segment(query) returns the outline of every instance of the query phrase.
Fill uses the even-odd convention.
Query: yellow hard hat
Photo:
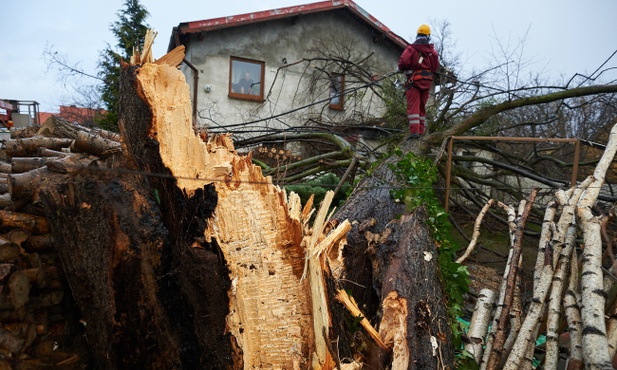
[[[430,35],[431,33],[430,27],[428,25],[424,24],[420,25],[417,31],[417,35],[418,34]]]

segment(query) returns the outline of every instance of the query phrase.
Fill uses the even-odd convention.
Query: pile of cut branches
[[[607,269],[602,266],[604,249],[602,225],[608,215],[597,215],[592,212],[607,172],[617,151],[617,124],[611,131],[608,145],[593,174],[569,190],[558,190],[546,208],[534,271],[533,296],[524,309],[517,284],[518,274],[522,262],[521,240],[526,220],[537,193],[533,192],[515,208],[493,200],[489,201],[478,216],[473,237],[466,252],[457,262],[463,263],[473,250],[479,236],[483,216],[491,206],[496,205],[508,214],[511,249],[499,294],[489,289],[482,290],[471,320],[466,349],[476,360],[482,369],[512,369],[536,367],[541,360],[545,369],[555,369],[567,362],[568,369],[612,369],[617,348],[617,287],[612,267]],[[538,356],[538,340],[541,336],[546,338],[542,356]]]

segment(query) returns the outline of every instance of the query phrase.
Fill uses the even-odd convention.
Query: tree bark
[[[608,369],[612,367],[609,355],[606,325],[604,315],[606,294],[603,289],[602,258],[602,244],[600,218],[593,215],[591,208],[595,203],[605,179],[607,169],[611,166],[617,152],[617,123],[611,130],[607,147],[592,176],[593,180],[577,205],[576,213],[580,221],[580,225],[585,241],[585,248],[583,254],[582,274],[585,278],[581,285],[581,298],[584,303],[581,307],[581,315],[583,326],[583,352],[586,368],[593,369]]]
[[[430,369],[453,368],[454,363],[453,349],[448,340],[451,335],[450,323],[445,308],[445,298],[440,284],[431,283],[440,275],[436,262],[438,257],[436,249],[426,225],[427,214],[423,207],[408,215],[403,215],[398,222],[393,224],[387,240],[380,246],[381,262],[384,273],[380,278],[383,283],[381,290],[381,306],[384,313],[380,323],[379,330],[387,345],[392,347],[392,368],[401,369]]]
[[[76,304],[80,307],[87,338],[98,368],[105,369],[130,368],[178,368],[180,364],[177,335],[169,330],[171,323],[157,294],[160,284],[161,256],[168,242],[166,230],[162,226],[160,215],[148,193],[143,195],[143,178],[134,177],[99,171],[92,173],[83,171],[62,186],[50,186],[41,190],[41,198],[47,209],[56,209],[48,217],[52,231]]]

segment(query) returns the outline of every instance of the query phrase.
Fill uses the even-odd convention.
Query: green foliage
[[[118,124],[118,120],[117,105],[113,111],[109,111],[104,115],[99,118],[96,122],[96,126],[108,131],[117,132],[119,131]],[[109,103],[106,104],[109,106]]]
[[[311,181],[302,184],[294,185],[286,185],[285,188],[288,192],[293,191],[299,195],[304,205],[311,195],[314,195],[314,204],[319,205],[324,198],[327,191],[335,189],[340,180],[337,176],[331,173],[327,173]],[[347,196],[347,191],[351,186],[346,182],[335,196],[333,200],[332,205],[336,206],[345,200]]]
[[[113,131],[117,131],[119,91],[120,59],[129,60],[134,50],[139,50],[143,45],[146,32],[149,27],[144,20],[150,15],[145,7],[140,4],[138,0],[124,0],[124,7],[117,14],[120,19],[111,24],[111,30],[117,41],[115,49],[108,44],[107,48],[101,52],[98,65],[99,70],[98,75],[103,79],[103,83],[100,88],[101,98],[105,102],[108,113],[106,117],[103,117],[99,123],[101,127]]]
[[[457,355],[456,366],[457,369],[472,370],[479,370],[480,366],[479,365],[472,354],[466,350],[462,349]]]
[[[469,290],[469,274],[466,267],[456,262],[456,253],[459,248],[451,235],[452,226],[434,191],[433,186],[437,179],[437,169],[430,160],[420,158],[411,153],[404,154],[398,149],[393,153],[401,159],[390,167],[403,186],[391,191],[391,195],[395,200],[404,202],[409,211],[424,205],[428,214],[428,225],[434,240],[438,246],[438,258],[442,281],[444,288],[444,293],[448,301],[448,310],[453,337],[453,344],[455,349],[462,349],[457,353],[458,369],[474,369],[465,365],[466,361],[462,348],[462,339],[463,329],[461,324],[457,319],[462,315],[464,304],[464,296]]]

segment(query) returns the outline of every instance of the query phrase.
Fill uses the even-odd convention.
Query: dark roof
[[[181,23],[173,31],[169,49],[173,49],[178,43],[175,36],[191,33],[201,32],[233,27],[284,18],[294,17],[300,15],[342,9],[347,9],[369,25],[380,32],[387,38],[397,45],[404,49],[409,44],[404,39],[394,33],[387,27],[351,0],[330,0],[301,5],[243,14],[197,21]]]

